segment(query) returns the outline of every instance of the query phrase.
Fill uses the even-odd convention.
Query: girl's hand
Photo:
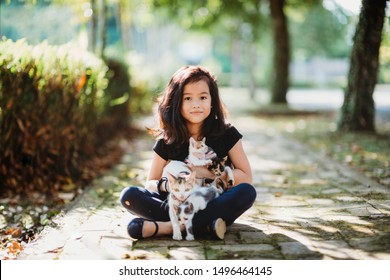
[[[196,166],[190,163],[187,163],[187,164],[192,171],[195,172],[196,172],[196,178],[198,178],[205,179],[203,178],[213,179],[215,178],[215,174],[209,170],[208,170],[206,166]]]
[[[158,180],[148,180],[145,185],[145,188],[150,191],[153,192],[158,192],[158,187],[157,189],[158,184]]]
[[[205,158],[206,159],[212,159],[218,156],[217,155],[213,150],[211,150],[207,152]]]

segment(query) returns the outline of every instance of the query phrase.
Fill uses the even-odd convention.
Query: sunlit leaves
[[[39,205],[34,202],[30,205],[24,205],[20,202],[16,204],[7,202],[7,200],[3,198],[3,202],[0,206],[0,259],[13,259],[24,249],[25,245],[33,239],[37,233],[41,232],[42,227],[54,223],[50,220],[58,213],[61,204],[45,206]]]
[[[58,185],[68,185],[71,180],[82,171],[76,171],[80,164],[83,156],[89,152],[98,138],[94,137],[93,131],[99,122],[99,118],[105,109],[105,102],[103,92],[107,84],[105,76],[107,68],[101,60],[71,44],[59,46],[51,46],[44,42],[38,45],[30,45],[24,40],[14,41],[3,39],[0,43],[0,107],[7,109],[1,111],[0,125],[0,183],[3,192],[7,189],[17,193],[35,190],[53,194],[59,190]]]

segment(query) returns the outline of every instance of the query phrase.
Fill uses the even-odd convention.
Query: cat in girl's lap
[[[170,161],[164,169],[163,176],[167,176],[170,195],[168,196],[169,214],[173,229],[173,239],[182,240],[182,235],[180,229],[180,224],[185,225],[187,233],[186,240],[194,240],[192,229],[192,220],[196,212],[205,209],[208,203],[220,195],[224,190],[233,185],[234,181],[231,168],[225,165],[227,157],[221,159],[217,158],[215,153],[205,144],[205,138],[199,141],[190,138],[190,143],[188,161],[190,165],[197,166],[208,166],[208,169],[217,177],[210,183],[205,185],[202,179],[196,179],[196,172],[191,170],[191,167],[180,161]],[[207,158],[208,155],[212,155],[212,159]]]
[[[184,225],[187,232],[186,240],[194,240],[192,229],[192,220],[195,213],[206,208],[207,204],[212,200],[219,196],[219,192],[214,186],[204,187],[197,185],[195,180],[196,172],[192,172],[191,174],[186,174],[180,173],[176,176],[174,176],[170,173],[168,173],[168,178],[170,193],[168,198],[169,214],[173,230],[173,239],[178,240],[182,240],[182,233],[181,235],[180,225]]]
[[[203,140],[196,140],[191,137],[189,143],[190,141],[189,149],[189,153],[187,161],[190,165],[199,166],[207,166],[208,170],[212,172],[216,177],[213,179],[197,179],[197,184],[204,186],[215,186],[221,194],[226,190],[234,185],[234,178],[232,169],[228,166],[226,166],[227,156],[223,158],[219,158],[215,152],[209,147],[205,144],[206,138],[201,139]]]

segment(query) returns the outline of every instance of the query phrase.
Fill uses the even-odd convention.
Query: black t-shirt
[[[225,133],[221,136],[217,138],[213,139],[208,139],[206,135],[206,145],[212,148],[219,158],[222,158],[228,155],[229,150],[243,137],[239,132],[234,126],[230,126],[230,127],[226,129]],[[174,147],[171,145],[165,143],[163,139],[158,139],[153,148],[153,149],[160,157],[166,160],[174,160],[183,161],[187,158],[189,151],[189,144],[188,142],[178,147]],[[231,165],[230,159],[228,158],[226,165]]]

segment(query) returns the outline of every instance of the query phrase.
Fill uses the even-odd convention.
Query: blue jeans
[[[247,183],[242,183],[226,191],[218,197],[210,202],[208,204],[206,208],[196,213],[193,219],[193,229],[195,234],[198,234],[202,232],[217,218],[221,218],[225,221],[227,225],[231,225],[236,219],[252,206],[256,198],[256,191],[253,186]],[[120,199],[121,204],[131,213],[137,216],[157,221],[170,221],[167,200],[168,193],[163,193],[151,192],[141,187],[132,186],[126,188],[121,192]]]

